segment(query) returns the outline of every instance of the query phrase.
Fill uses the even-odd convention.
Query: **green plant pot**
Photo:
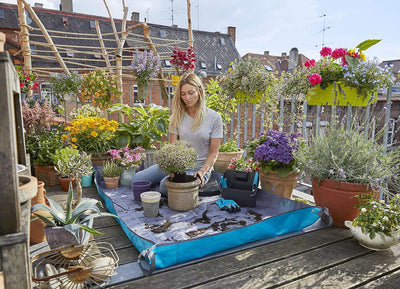
[[[83,176],[81,178],[81,183],[82,187],[90,187],[92,184],[93,178],[93,174],[85,176]]]

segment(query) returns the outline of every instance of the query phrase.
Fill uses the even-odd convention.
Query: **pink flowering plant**
[[[189,46],[187,50],[188,51],[185,51],[178,47],[174,47],[172,56],[171,57],[170,63],[175,66],[176,73],[179,75],[183,75],[183,74],[187,73],[195,68],[195,66],[194,62],[196,62],[195,55],[197,55],[193,52],[195,51],[195,47],[191,46]]]
[[[296,170],[295,161],[293,154],[298,148],[300,144],[301,135],[300,134],[277,131],[272,130],[259,135],[259,137],[247,143],[246,147],[248,156],[253,157],[254,161],[259,162],[259,167],[264,173],[268,173],[270,171],[276,171],[281,177],[285,177]]]
[[[127,146],[126,146],[121,149],[116,149],[108,150],[107,152],[112,156],[114,161],[116,161],[119,166],[126,168],[138,168],[141,161],[144,156],[144,152],[145,150],[141,147],[137,147],[133,149],[132,149]]]
[[[310,87],[319,85],[321,89],[326,89],[329,84],[340,81],[347,86],[356,89],[359,95],[367,96],[369,94],[388,87],[394,83],[395,79],[389,67],[381,68],[376,58],[372,60],[367,60],[363,51],[376,44],[381,40],[371,39],[358,44],[355,49],[349,49],[339,48],[333,49],[324,46],[320,52],[321,58],[318,62],[312,59],[306,61],[304,65],[308,71],[307,77],[309,81]]]
[[[255,161],[251,158],[244,160],[243,157],[239,157],[238,154],[239,153],[236,153],[235,157],[232,158],[230,164],[228,165],[228,169],[232,169],[236,170],[243,171],[247,172],[256,171],[258,166],[259,166],[259,162],[257,161]]]

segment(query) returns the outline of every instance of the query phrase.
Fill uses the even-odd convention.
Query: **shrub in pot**
[[[111,189],[117,188],[118,186],[119,181],[123,168],[118,165],[115,160],[110,160],[105,162],[104,163],[101,172],[102,175],[105,183],[106,188]]]

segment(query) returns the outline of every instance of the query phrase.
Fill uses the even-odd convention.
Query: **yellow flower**
[[[359,52],[360,58],[364,61],[366,61],[366,55],[362,52],[361,51]]]
[[[73,144],[70,146],[75,149],[76,149],[78,148],[79,147]]]
[[[91,133],[91,137],[92,136],[96,138],[98,135],[98,133],[94,131],[92,131]]]
[[[64,142],[67,138],[67,135],[65,134],[63,134],[61,138]]]
[[[77,138],[76,137],[72,137],[74,138],[71,138],[71,142],[77,142]]]

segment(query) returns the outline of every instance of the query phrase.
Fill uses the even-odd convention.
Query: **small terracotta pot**
[[[68,192],[70,182],[72,182],[72,186],[75,186],[75,178],[63,178],[59,177],[59,182],[61,186],[62,190],[62,191],[67,192]]]
[[[30,243],[35,244],[40,243],[46,241],[46,237],[43,228],[47,225],[41,220],[37,220],[35,221],[30,223]],[[38,183],[38,190],[37,195],[33,198],[31,200],[31,206],[35,205],[36,204],[43,204],[48,205],[48,203],[46,199],[45,200],[46,191],[44,188],[45,183],[40,181]],[[47,211],[42,210],[34,212],[42,215],[47,216],[51,216],[51,214]],[[30,218],[30,219],[37,218],[35,214],[31,213]]]
[[[109,189],[113,189],[118,188],[118,187],[120,176],[116,176],[118,177],[103,177],[105,184],[106,188]]]

